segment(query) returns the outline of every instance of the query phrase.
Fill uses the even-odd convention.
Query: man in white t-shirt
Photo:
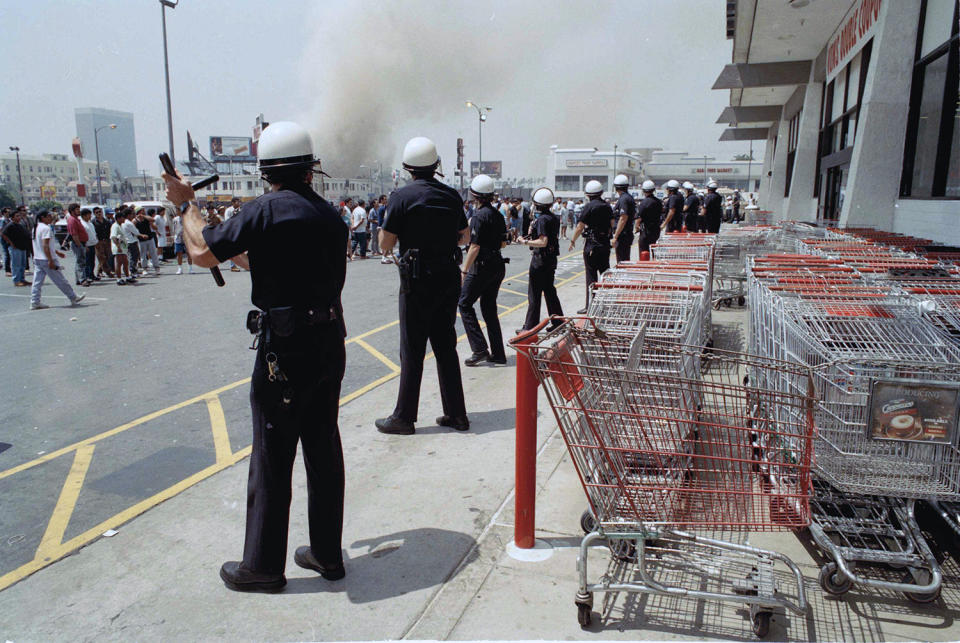
[[[367,250],[367,239],[366,224],[367,218],[365,206],[365,202],[361,199],[351,213],[351,220],[350,227],[352,238],[351,256],[357,253],[358,248],[361,259],[365,259]]]
[[[35,268],[31,292],[31,299],[30,310],[36,310],[50,307],[40,302],[42,285],[47,275],[51,280],[70,301],[74,306],[84,299],[85,293],[76,294],[62,273],[62,265],[59,260],[64,258],[66,254],[58,249],[54,232],[51,225],[52,215],[43,209],[37,217],[37,224],[33,239],[33,248]]]
[[[232,217],[240,213],[241,201],[239,197],[231,197],[231,205],[224,210],[223,221],[227,221]],[[230,264],[230,270],[233,272],[239,272],[242,270],[231,259]]]
[[[154,222],[156,227],[157,240],[157,244],[159,255],[159,261],[165,264],[165,249],[170,245],[167,235],[168,225],[166,212],[164,208],[160,208],[154,218]]]
[[[183,238],[183,228],[181,216],[178,214],[174,219],[171,227],[174,245],[174,249],[177,259],[178,268],[175,274],[182,275],[182,262],[185,254],[188,262],[188,271],[191,275],[193,272],[192,260],[186,251],[186,247]]]

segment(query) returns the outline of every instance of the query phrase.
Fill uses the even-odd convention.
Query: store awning
[[[769,106],[730,106],[725,108],[716,122],[719,124],[730,124],[734,125],[738,124],[755,123],[773,123],[779,121],[782,111],[782,106],[771,105]]]
[[[768,138],[769,132],[769,128],[728,128],[723,133],[718,141],[737,141],[764,140]]]
[[[732,89],[739,89],[804,84],[809,81],[810,69],[812,60],[790,61],[770,63],[741,63],[725,65],[713,86],[713,90]]]

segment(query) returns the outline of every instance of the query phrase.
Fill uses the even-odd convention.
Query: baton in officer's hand
[[[167,153],[160,153],[159,158],[165,172],[172,177],[180,177]],[[214,174],[190,185],[195,192],[219,180],[219,174]],[[209,269],[218,287],[223,287],[226,283],[218,266]]]

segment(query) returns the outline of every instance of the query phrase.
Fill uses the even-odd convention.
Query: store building
[[[28,206],[43,200],[51,200],[63,203],[74,202],[92,202],[97,199],[97,165],[95,160],[85,159],[80,162],[86,191],[86,197],[78,197],[77,191],[78,179],[78,167],[76,158],[63,154],[42,154],[38,155],[21,152],[19,156],[19,174],[16,153],[0,153],[0,184],[5,185],[13,194],[18,195],[21,178],[23,187],[23,200]],[[111,167],[108,161],[101,161],[101,189],[105,200],[114,193],[114,184],[111,178]]]
[[[613,195],[613,180],[617,174],[625,174],[630,180],[632,187],[642,181],[643,163],[640,157],[625,150],[600,151],[596,148],[563,148],[553,145],[550,149],[547,168],[546,184],[553,189],[556,196],[562,198],[583,197],[583,189],[587,182],[597,179],[604,187],[604,196]]]
[[[653,151],[651,160],[644,165],[646,178],[653,180],[659,187],[668,180],[675,179],[681,182],[688,181],[699,187],[703,187],[711,178],[721,187],[751,193],[758,189],[763,172],[763,160],[717,160],[716,156],[690,154],[686,152],[662,151]]]
[[[758,204],[777,219],[872,227],[922,236],[953,244],[960,244],[960,128],[958,124],[958,0],[791,0],[784,2],[738,0],[728,3],[727,34],[733,41],[732,63],[723,69],[713,88],[730,91],[730,104],[717,121],[730,124],[720,140],[758,140],[766,147]]]

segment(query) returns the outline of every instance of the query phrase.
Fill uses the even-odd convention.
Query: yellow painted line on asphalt
[[[526,297],[527,295],[526,293],[522,293],[522,292],[503,287],[501,287],[501,291],[520,296]]]
[[[399,320],[395,320],[393,321],[350,338],[346,340],[345,344],[357,343],[366,338],[372,335],[399,324]]]
[[[63,536],[73,512],[91,461],[95,446],[91,444],[77,449],[73,463],[61,490],[58,500],[40,543],[36,551],[35,559],[45,562],[50,562],[62,544]]]
[[[73,444],[54,451],[32,460],[0,472],[0,480],[30,468],[57,458],[65,454],[87,445],[93,444],[104,439],[118,434],[162,416],[173,411],[180,409],[250,382],[249,377],[218,388],[165,408],[145,415],[132,421]]]
[[[394,372],[400,372],[400,367],[385,356],[382,353],[366,342],[362,340],[357,340],[356,343],[385,365]]]
[[[218,396],[212,396],[205,399],[210,419],[211,427],[213,435],[217,464],[225,462],[231,458],[232,454],[229,435],[227,430],[225,416],[220,400]]]

